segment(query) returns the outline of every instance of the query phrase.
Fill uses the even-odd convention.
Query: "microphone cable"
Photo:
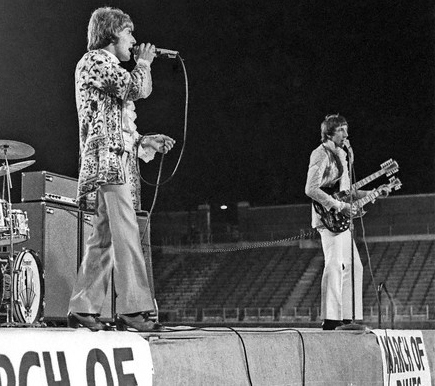
[[[141,180],[148,185],[156,187],[162,186],[171,180],[177,171],[184,153],[186,144],[187,132],[188,101],[189,97],[188,90],[188,81],[187,72],[184,64],[184,60],[183,60],[178,53],[177,56],[182,66],[185,80],[185,100],[184,117],[183,138],[183,142],[177,162],[170,176],[164,181],[160,182],[160,176],[158,176],[156,183],[149,182],[141,176]],[[160,164],[159,173],[161,173],[161,167],[164,158],[164,154],[162,154]]]
[[[195,331],[214,332],[221,331],[221,328],[227,329],[234,333],[239,339],[242,346],[247,379],[250,386],[253,386],[250,367],[248,361],[248,352],[243,338],[241,333],[258,333],[258,330],[253,330],[249,328],[237,331],[236,327],[232,327],[228,325],[225,325],[221,327],[191,327],[178,330],[176,328],[166,327],[166,331],[159,332],[161,335],[172,333],[191,331]],[[290,331],[297,333],[301,344],[302,357],[301,360],[301,386],[306,386],[306,369],[307,355],[304,337],[302,333],[299,329],[290,327],[285,327],[283,328],[279,328],[272,330],[262,330],[262,333],[273,334],[281,333]]]
[[[147,231],[151,216],[153,212],[156,202],[158,194],[159,187],[165,184],[171,180],[174,176],[180,164],[184,154],[186,144],[187,134],[187,127],[188,107],[189,97],[188,78],[186,68],[184,64],[184,61],[177,52],[177,57],[182,66],[184,75],[185,83],[185,99],[184,116],[183,137],[183,141],[179,156],[175,166],[172,172],[169,177],[165,180],[161,182],[160,181],[162,174],[164,158],[165,154],[162,154],[160,161],[158,175],[155,183],[146,180],[140,173],[139,164],[138,168],[141,181],[150,186],[155,187],[152,204],[148,213],[147,220],[143,233],[141,237],[141,241],[142,243]]]

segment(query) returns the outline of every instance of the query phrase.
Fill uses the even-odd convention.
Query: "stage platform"
[[[435,384],[435,330],[377,330],[377,336],[372,330],[356,331],[323,331],[317,328],[297,329],[290,328],[204,327],[174,326],[163,332],[149,333],[121,332],[91,332],[85,329],[34,327],[23,328],[11,327],[0,328],[0,385],[150,385],[164,386],[187,385],[192,386],[225,385],[232,386],[257,385],[268,386],[289,385],[364,386],[387,385],[401,386]],[[383,337],[391,339],[392,354],[389,363],[392,374],[389,382],[385,383],[385,367],[383,363],[381,347],[389,347]],[[400,374],[402,381],[393,380]]]

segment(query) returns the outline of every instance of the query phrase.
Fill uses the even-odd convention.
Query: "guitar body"
[[[328,210],[319,203],[313,199],[313,205],[315,210],[320,216],[323,225],[330,231],[335,233],[339,233],[344,231],[348,229],[350,225],[350,221],[349,218],[333,209]],[[327,194],[337,199],[342,200],[346,197],[346,192],[343,191],[339,192],[339,185],[338,183],[331,187],[322,187],[321,189]]]
[[[333,194],[333,197],[337,199],[338,200],[347,202],[349,201],[350,191],[348,190],[344,191],[340,191]]]
[[[338,212],[334,209],[326,210],[319,202],[312,200],[315,211],[320,215],[321,223],[330,231],[334,233],[340,233],[345,231],[349,228],[350,224],[350,219],[342,213]]]

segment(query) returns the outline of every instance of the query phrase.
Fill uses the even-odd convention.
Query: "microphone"
[[[172,58],[176,58],[177,54],[178,56],[178,51],[170,50],[169,49],[155,48],[155,50],[154,52],[156,56],[157,57]],[[135,45],[132,49],[133,54],[136,55],[137,55],[139,50],[139,46],[137,45]]]
[[[156,56],[157,57],[176,58],[179,52],[177,51],[167,49],[159,48],[155,48],[155,52]]]
[[[349,155],[349,160],[352,164],[353,163],[354,157],[353,150],[348,139],[345,139],[343,142],[345,147],[346,147],[348,155]]]

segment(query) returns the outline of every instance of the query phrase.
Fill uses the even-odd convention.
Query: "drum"
[[[14,234],[13,239],[14,237],[14,243],[18,243],[26,241],[30,236],[28,221],[27,212],[15,208],[12,212],[12,219]]]
[[[13,209],[11,212],[12,225],[13,239],[14,244],[20,243],[26,241],[29,237],[29,229],[28,222],[27,213],[21,210],[17,209]],[[8,203],[4,200],[0,200],[0,246],[10,244],[10,233],[11,233],[9,216],[7,214]]]
[[[0,256],[0,313],[5,311],[4,307],[5,303],[10,301],[11,285],[10,275],[9,268],[8,258],[5,254],[5,256]]]
[[[32,324],[39,321],[42,315],[44,287],[43,276],[41,263],[36,253],[31,250],[24,250],[16,256],[14,263],[14,267],[12,285],[12,292],[14,308],[14,315],[17,322]]]
[[[8,217],[7,212],[8,204],[6,200],[0,199],[0,234],[8,230],[8,226],[7,217]]]

